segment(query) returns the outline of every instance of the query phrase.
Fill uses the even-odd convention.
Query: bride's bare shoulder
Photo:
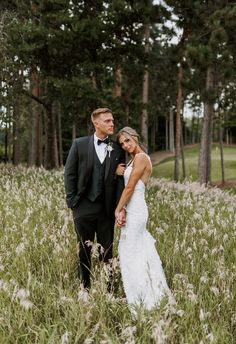
[[[138,164],[142,163],[145,164],[149,163],[147,164],[151,164],[151,162],[150,158],[146,153],[142,152],[136,154],[134,159],[134,163]]]

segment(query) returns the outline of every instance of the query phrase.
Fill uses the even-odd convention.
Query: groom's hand
[[[119,176],[123,176],[124,174],[125,168],[125,164],[123,163],[119,163],[121,164],[118,164],[115,174]]]

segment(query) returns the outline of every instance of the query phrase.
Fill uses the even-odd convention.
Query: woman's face
[[[134,153],[134,152],[137,147],[137,143],[133,138],[133,137],[129,135],[124,133],[125,134],[121,134],[119,138],[119,142],[122,148],[123,149],[130,154]]]

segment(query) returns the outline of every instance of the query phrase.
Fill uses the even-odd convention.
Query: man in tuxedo
[[[112,111],[107,108],[99,108],[92,112],[91,119],[95,130],[94,135],[78,138],[72,144],[66,163],[64,176],[67,206],[72,209],[76,234],[79,245],[79,270],[82,281],[85,288],[89,288],[90,284],[91,256],[91,246],[90,242],[94,241],[96,234],[97,243],[101,245],[100,256],[100,260],[107,262],[112,258],[112,250],[115,218],[114,213],[115,208],[124,187],[123,175],[124,171],[125,153],[117,143],[108,137],[113,134],[114,128],[114,122]]]

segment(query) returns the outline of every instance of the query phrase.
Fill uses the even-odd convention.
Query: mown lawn
[[[47,171],[40,169],[13,168],[9,166],[1,166],[0,172],[0,344],[32,343],[43,344],[75,344],[151,343],[180,344],[211,343],[228,344],[234,342],[236,325],[235,300],[236,260],[235,242],[236,224],[236,197],[215,188],[206,189],[195,183],[175,183],[163,179],[151,181],[147,195],[150,217],[148,228],[156,240],[156,246],[163,264],[168,282],[176,301],[175,305],[168,305],[164,299],[160,308],[149,312],[140,311],[138,319],[133,320],[127,306],[120,278],[119,263],[117,259],[117,244],[120,230],[116,229],[113,266],[114,274],[114,290],[112,294],[107,293],[105,280],[106,272],[97,262],[95,244],[93,258],[93,283],[89,295],[82,289],[76,276],[76,241],[71,214],[64,202],[63,171]]]
[[[197,180],[197,170],[198,162],[199,148],[195,146],[193,147],[188,147],[184,150],[186,166],[186,177],[194,181]],[[236,179],[236,146],[224,147],[225,176],[225,180],[229,180]],[[174,163],[174,159],[172,157],[165,160],[153,168],[153,176],[159,178],[168,178],[173,179]],[[212,150],[212,182],[218,182],[221,180],[221,176],[220,151],[219,146],[213,145]],[[182,178],[182,170],[181,159],[180,162],[180,175]]]

